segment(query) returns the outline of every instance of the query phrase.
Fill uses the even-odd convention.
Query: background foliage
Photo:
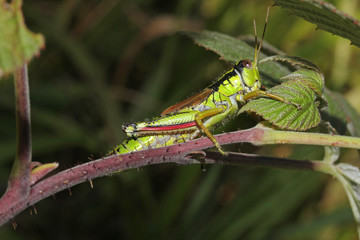
[[[183,36],[173,33],[186,29],[213,30],[235,36],[253,34],[252,18],[256,20],[261,30],[269,1],[204,0],[156,1],[78,0],[48,1],[33,0],[24,2],[25,21],[32,31],[44,33],[47,47],[29,67],[32,108],[33,142],[33,160],[45,163],[57,161],[64,169],[86,161],[89,156],[100,157],[125,138],[120,124],[157,116],[163,109],[208,85],[230,67],[213,53],[200,48]],[[222,166],[209,166],[204,173],[198,166],[179,167],[174,165],[161,165],[135,170],[94,181],[94,190],[84,183],[70,190],[73,195],[63,192],[36,205],[38,215],[23,213],[16,218],[18,228],[15,232],[9,224],[0,229],[0,239],[76,238],[81,239],[114,238],[127,239],[211,239],[354,239],[356,235],[355,224],[344,192],[339,184],[320,174],[269,169]],[[327,87],[341,92],[356,109],[360,111],[359,49],[349,45],[349,41],[321,31],[316,31],[314,26],[275,6],[271,11],[265,40],[288,54],[300,56],[311,60],[323,70]],[[15,150],[15,120],[12,81],[0,81],[0,187],[4,191]],[[322,148],[306,146],[273,146],[259,149],[244,143],[240,146],[232,146],[233,150],[300,159],[321,159],[323,154]],[[218,130],[228,131],[252,126],[255,122],[253,118],[243,114]],[[360,3],[348,1],[331,1],[342,11],[359,18]],[[356,151],[342,150],[342,159],[355,165],[359,158]]]

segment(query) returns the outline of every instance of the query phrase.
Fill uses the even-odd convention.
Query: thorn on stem
[[[16,230],[17,226],[17,224],[14,219],[11,219],[11,223],[14,230]]]
[[[37,215],[37,210],[35,206],[36,205],[32,205],[34,212],[35,215]]]

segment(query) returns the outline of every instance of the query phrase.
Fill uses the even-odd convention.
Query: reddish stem
[[[216,152],[206,152],[200,151],[207,148],[213,147],[213,143],[207,138],[202,138],[180,144],[121,155],[114,155],[104,158],[92,161],[63,171],[57,174],[43,180],[31,187],[30,194],[26,199],[16,201],[16,204],[0,212],[0,226],[7,222],[26,208],[47,197],[65,189],[67,189],[77,184],[118,171],[141,167],[153,164],[169,163],[186,164],[210,164],[219,163],[237,165],[245,165],[268,166],[283,168],[288,168],[306,170],[314,170],[314,162],[300,161],[292,160],[241,154],[231,154],[226,157]],[[253,128],[247,130],[217,135],[216,137],[221,144],[227,144],[237,142],[246,142],[259,143],[263,137],[264,129],[258,128]],[[200,160],[195,160],[196,156]]]
[[[27,65],[25,64],[17,70],[14,75],[15,88],[16,108],[17,146],[17,151],[10,175],[7,190],[0,200],[0,214],[5,211],[12,208],[17,202],[22,201],[28,198],[30,191],[30,181],[31,145],[31,135],[30,110],[29,89],[27,71]]]

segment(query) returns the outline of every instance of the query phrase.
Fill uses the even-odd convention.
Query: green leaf
[[[209,50],[211,50],[218,54],[223,60],[236,64],[239,60],[244,59],[253,58],[254,54],[254,48],[250,46],[245,42],[230,36],[221,33],[209,31],[205,31],[198,32],[190,32],[186,31],[182,33],[187,36],[194,40],[198,45],[203,47]]]
[[[239,113],[246,112],[253,112],[262,117],[274,125],[282,129],[303,131],[316,126],[321,122],[320,114],[314,100],[316,97],[314,92],[307,84],[300,80],[291,80],[276,86],[266,92],[274,94],[292,102],[301,105],[302,109],[298,110],[294,105],[284,103],[274,99],[268,98],[259,98],[250,101],[240,109]]]
[[[232,63],[236,63],[240,60],[247,59],[253,59],[255,51],[253,47],[249,45],[244,41],[221,33],[209,31],[194,32],[186,31],[181,33],[189,37],[195,41],[198,45],[203,47],[214,52],[220,56],[220,58]],[[273,86],[279,83],[279,79],[283,76],[289,73],[288,69],[280,64],[275,62],[267,62],[262,64],[259,70],[262,76],[262,82],[264,86]],[[266,55],[262,53],[259,54],[260,59],[266,57]]]
[[[22,0],[14,0],[9,3],[5,0],[0,0],[0,77],[5,74],[9,74],[25,63],[29,62],[33,56],[38,54],[40,49],[44,47],[44,39],[42,35],[33,33],[28,30],[25,25],[21,8],[22,4]]]
[[[281,55],[273,55],[263,59],[258,63],[262,63],[270,61],[277,61],[290,63],[293,66],[304,68],[306,68],[314,71],[321,72],[321,69],[316,65],[310,61],[306,59],[297,56]]]
[[[322,29],[333,34],[337,35],[350,40],[352,44],[357,45],[355,46],[360,47],[360,24],[358,20],[338,10],[332,5],[324,1],[308,0],[274,0],[276,6],[280,6],[287,9],[292,13],[300,17],[309,22],[316,24],[318,28]]]

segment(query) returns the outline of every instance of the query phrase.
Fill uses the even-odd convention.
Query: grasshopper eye
[[[245,59],[247,60],[244,60],[241,62],[244,67],[250,69],[252,68],[252,63],[249,59]]]

